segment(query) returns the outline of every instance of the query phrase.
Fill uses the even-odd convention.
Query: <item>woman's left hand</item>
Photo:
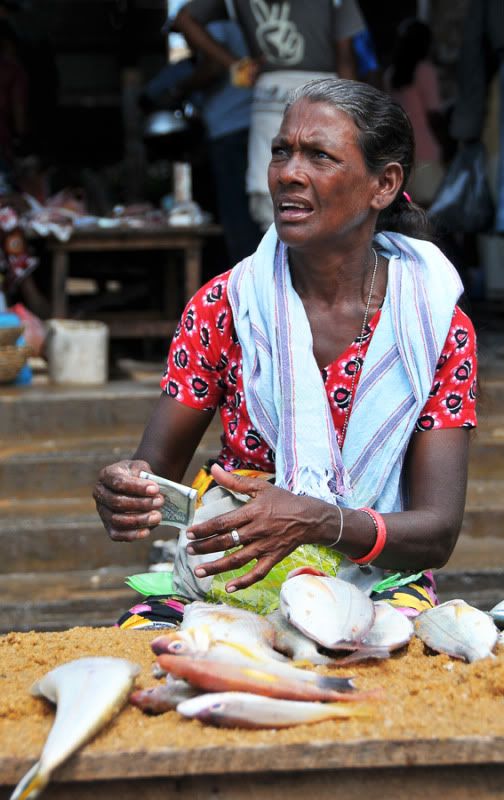
[[[323,541],[321,531],[323,527],[334,524],[333,516],[334,508],[320,500],[311,497],[295,495],[288,491],[274,486],[265,480],[240,476],[227,472],[215,464],[211,471],[216,482],[227,489],[251,496],[251,500],[238,509],[189,528],[187,532],[190,543],[187,548],[189,555],[201,555],[228,550],[240,544],[240,548],[226,556],[198,567],[194,570],[197,578],[238,569],[256,558],[257,562],[250,571],[238,578],[233,578],[226,586],[226,591],[231,592],[245,588],[263,579],[274,566],[302,544],[311,544]],[[239,540],[233,534],[234,530],[238,533]]]

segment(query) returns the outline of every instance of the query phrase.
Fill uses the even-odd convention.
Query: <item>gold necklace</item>
[[[366,305],[356,356],[352,359],[355,363],[356,367],[352,375],[350,390],[348,398],[348,402],[345,409],[345,414],[341,434],[338,436],[340,449],[344,442],[349,420],[350,409],[352,404],[355,385],[357,375],[361,370],[362,365],[359,362],[363,339],[367,325],[369,310],[373,292],[378,263],[378,255],[376,250],[372,247],[372,252],[374,255],[374,263],[369,293]]]

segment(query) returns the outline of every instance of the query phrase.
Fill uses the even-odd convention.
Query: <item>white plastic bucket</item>
[[[100,384],[107,381],[108,373],[108,348],[109,332],[106,324],[96,321],[80,321],[61,319],[50,319],[48,323],[47,352],[49,375],[51,381],[58,384]]]

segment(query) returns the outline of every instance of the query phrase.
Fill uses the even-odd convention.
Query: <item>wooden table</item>
[[[50,256],[51,272],[51,315],[56,318],[67,318],[68,306],[66,284],[69,273],[70,256],[74,253],[91,253],[145,251],[179,251],[183,254],[184,304],[200,288],[202,281],[201,253],[205,240],[222,233],[222,229],[218,224],[179,226],[161,225],[139,228],[96,228],[76,229],[68,241],[62,242],[52,238],[45,241]],[[163,319],[133,319],[110,320],[111,334],[129,336],[168,335],[173,332],[176,320]],[[161,290],[162,310],[165,314],[168,310],[172,291],[169,279],[172,268],[172,260],[166,259]]]
[[[504,800],[504,740],[499,737],[468,737],[420,740],[365,740],[346,742],[317,741],[304,744],[276,745],[273,737],[270,745],[223,747],[211,746],[193,749],[171,748],[147,750],[139,743],[135,751],[93,754],[85,750],[74,756],[54,773],[47,795],[48,800],[108,800],[112,797],[126,800],[188,800],[304,800],[309,796],[320,800],[386,798],[393,800],[422,800],[426,797],[447,800]],[[8,800],[13,786],[34,761],[0,758],[0,800]]]

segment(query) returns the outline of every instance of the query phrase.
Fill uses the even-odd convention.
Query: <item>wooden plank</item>
[[[357,740],[346,742],[317,741],[298,744],[243,746],[211,746],[203,748],[173,748],[141,749],[125,752],[94,753],[81,751],[59,769],[55,775],[57,781],[82,781],[206,775],[257,774],[274,771],[278,773],[309,770],[368,769],[400,767],[428,767],[457,765],[497,764],[504,769],[504,737],[464,737],[444,739],[388,740]],[[0,784],[15,784],[34,762],[30,760],[0,756]]]
[[[47,797],[56,800],[108,800],[112,797],[127,800],[222,800],[301,800],[314,796],[319,800],[335,800],[340,797],[349,800],[360,800],[364,797],[390,798],[394,800],[423,800],[427,797],[446,800],[504,800],[504,771],[502,766],[480,766],[438,767],[415,767],[391,769],[343,770],[325,770],[284,774],[266,772],[251,776],[236,776],[230,775],[107,781],[94,781],[87,783],[53,783],[47,791]],[[9,800],[11,789],[0,788],[0,800]]]

